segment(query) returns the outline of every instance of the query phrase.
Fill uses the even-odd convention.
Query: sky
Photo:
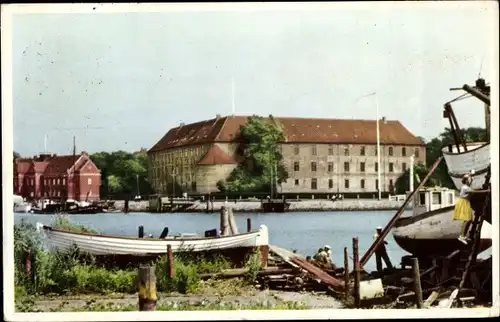
[[[233,113],[232,78],[234,82],[234,114],[359,119],[376,119],[377,97],[380,117],[399,121],[413,133],[428,140],[442,132],[449,122],[441,117],[443,104],[463,93],[450,91],[451,87],[473,84],[479,73],[488,81],[493,76],[491,68],[498,68],[493,58],[492,27],[495,7],[483,3],[441,2],[440,6],[427,7],[422,4],[363,6],[330,6],[326,8],[309,7],[305,10],[293,10],[285,5],[281,10],[143,12],[91,13],[15,14],[12,19],[13,112],[14,150],[25,156],[45,152],[45,138],[48,153],[70,154],[75,135],[77,150],[90,152],[124,150],[130,152],[152,147],[171,127]],[[471,98],[453,104],[461,127],[484,126],[483,106],[478,100]],[[376,91],[378,96],[359,97]]]

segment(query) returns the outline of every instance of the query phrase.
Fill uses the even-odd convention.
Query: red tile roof
[[[69,169],[76,163],[77,163],[80,158],[82,155],[66,155],[62,156],[56,156],[50,159],[48,167],[45,169],[44,174],[49,175],[57,175],[66,174]]]
[[[287,143],[316,143],[361,144],[376,144],[376,120],[357,120],[310,118],[273,117],[274,121],[280,124],[284,130]],[[249,116],[227,116],[180,126],[172,129],[148,151],[151,152],[169,148],[218,142],[234,142],[238,140],[240,126],[247,123]],[[381,121],[379,122],[380,130],[380,143],[384,145],[392,144],[397,145],[425,145],[421,140],[406,129],[399,121],[389,120]]]
[[[210,148],[197,164],[198,165],[213,165],[232,164],[236,164],[237,162],[229,155],[225,152],[218,146],[215,144],[210,147]]]

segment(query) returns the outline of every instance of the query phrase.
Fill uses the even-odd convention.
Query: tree
[[[20,154],[15,151],[13,151],[13,156],[14,160],[20,158],[21,158]]]
[[[231,172],[225,183],[225,190],[231,192],[261,192],[268,191],[275,177],[277,177],[277,182],[282,183],[289,177],[283,162],[283,157],[279,148],[279,143],[285,140],[283,130],[279,124],[270,119],[254,115],[248,119],[247,124],[241,126],[239,136],[241,143],[239,150],[243,156],[243,160],[239,166]]]
[[[395,181],[395,189],[397,194],[404,194],[410,189],[409,185],[410,177],[410,169],[408,169]],[[425,165],[420,163],[414,165],[413,169],[414,181],[414,188],[416,188],[418,184],[422,181],[429,172]],[[430,179],[426,184],[431,186],[435,184],[433,179]]]

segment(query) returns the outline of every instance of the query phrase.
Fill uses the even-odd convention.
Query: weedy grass
[[[33,225],[22,222],[14,227],[15,276],[16,294],[16,301],[32,296],[51,295],[130,293],[137,292],[137,269],[132,268],[124,269],[107,268],[97,264],[94,257],[80,252],[76,245],[65,251],[50,252],[44,249],[39,234]],[[221,281],[202,281],[200,275],[208,273],[216,273],[231,267],[231,263],[222,257],[216,257],[208,259],[197,258],[191,254],[174,254],[174,278],[168,278],[167,257],[163,257],[151,263],[155,265],[158,291],[170,293],[175,292],[185,294],[205,293],[209,287],[214,293],[227,294],[241,294],[244,287],[253,284],[259,268],[259,258],[257,252],[250,256],[247,262],[249,272],[243,280]],[[68,219],[61,217],[56,220],[56,226],[67,230],[93,232],[87,228],[70,223]],[[30,253],[33,258],[31,271],[33,275],[27,276],[25,270],[25,262],[26,252]]]

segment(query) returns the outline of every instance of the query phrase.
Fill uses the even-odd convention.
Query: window
[[[328,150],[328,155],[333,155],[333,146],[331,145],[329,145]]]
[[[344,170],[345,172],[349,172],[349,162],[344,162]]]
[[[344,184],[345,188],[349,188],[349,180],[347,179],[345,179]]]
[[[378,191],[380,187],[379,186],[379,182],[378,178],[375,182],[375,187],[376,191]]]
[[[191,189],[192,191],[196,191],[197,189],[197,185],[196,181],[192,181],[191,184]]]
[[[317,180],[318,179],[315,178],[311,179],[311,188],[312,190],[316,190],[317,188]]]
[[[333,167],[334,169],[333,163],[334,162],[328,162],[328,172],[333,172]]]
[[[294,154],[297,155],[300,153],[300,149],[298,145],[295,145],[294,148]]]
[[[375,162],[375,172],[378,172],[378,162]]]
[[[329,189],[332,189],[333,187],[333,179],[329,179],[328,183],[329,187]]]
[[[407,165],[404,161],[402,164],[402,170],[403,172],[406,171],[407,167]]]
[[[403,157],[406,156],[406,147],[402,147],[402,155]]]
[[[361,162],[360,165],[360,170],[361,172],[365,172],[365,162]]]
[[[376,145],[374,148],[374,155],[377,156],[378,154],[378,150]]]
[[[294,171],[299,171],[300,169],[300,167],[299,162],[294,162]]]
[[[360,150],[360,154],[361,156],[365,156],[365,146],[361,146]]]
[[[62,180],[63,185],[67,184],[66,183],[66,179],[64,177]]]
[[[53,177],[52,181],[52,185],[55,185],[55,179]]]
[[[317,170],[316,162],[311,162],[311,170],[312,172],[316,172]]]
[[[299,179],[295,179],[294,182],[295,186],[299,186]]]
[[[350,148],[346,147],[344,149],[344,154],[345,156],[349,156],[349,149]]]
[[[390,147],[388,149],[388,154],[389,156],[393,156],[393,149],[394,148]]]
[[[317,155],[317,148],[318,147],[314,146],[313,145],[312,149],[311,153],[312,151],[312,155]]]
[[[435,205],[440,205],[441,203],[441,193],[439,192],[433,192],[432,195],[432,204]]]
[[[361,189],[364,189],[365,187],[365,180],[363,179],[361,179],[360,184]]]
[[[392,187],[393,187],[393,181],[391,178],[389,181],[389,186]]]
[[[418,158],[419,156],[419,148],[415,148],[414,152],[414,156]]]
[[[389,172],[393,172],[394,171],[394,167],[392,162],[390,163],[389,164]]]
[[[88,185],[91,185],[92,183],[92,179],[90,178],[88,178]]]

